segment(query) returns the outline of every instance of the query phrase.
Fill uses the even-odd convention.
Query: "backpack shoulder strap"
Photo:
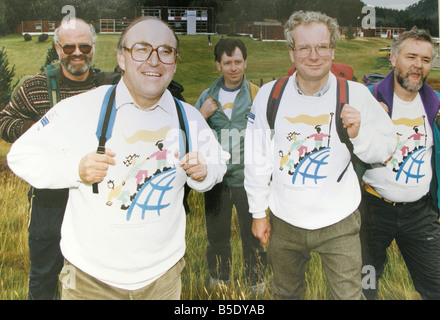
[[[274,124],[277,112],[283,92],[288,82],[289,76],[285,76],[277,80],[272,88],[268,101],[266,114],[268,123],[270,128],[272,129],[274,128]]]
[[[336,119],[335,119],[337,126],[337,130],[339,137],[343,143],[345,143],[350,151],[352,153],[353,148],[348,135],[347,130],[343,128],[342,120],[341,115],[342,110],[345,104],[349,103],[349,89],[347,79],[337,77],[337,88],[336,111]]]
[[[191,151],[191,142],[189,138],[189,127],[184,108],[180,100],[174,97],[173,96],[179,120],[179,125],[181,132],[179,144],[181,152],[183,149],[185,153],[181,153],[180,157],[182,157],[186,154]]]
[[[347,130],[343,126],[341,115],[342,110],[345,104],[349,104],[349,87],[347,79],[337,77],[337,88],[336,111],[335,118],[337,132],[340,139],[347,147],[351,155],[351,159],[347,165],[338,178],[337,182],[341,181],[350,164],[353,160],[354,156],[353,150],[353,146],[350,140]]]
[[[116,85],[110,87],[105,96],[102,105],[96,134],[99,142],[97,149],[97,153],[101,154],[105,154],[105,143],[111,136],[116,113],[115,103]],[[93,193],[98,193],[98,186],[96,182],[93,186]]]
[[[248,81],[250,90],[251,100],[253,102],[257,93],[258,93],[259,89],[259,87],[251,82],[252,81]]]
[[[60,101],[59,78],[60,80],[60,67],[51,64],[46,66],[44,73],[46,77],[46,83],[48,91],[49,100],[50,108],[52,108],[56,103]]]

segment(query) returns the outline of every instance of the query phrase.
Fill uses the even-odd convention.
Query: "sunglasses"
[[[84,54],[88,54],[90,53],[92,49],[92,45],[84,44],[80,44],[78,45],[74,44],[70,44],[63,46],[59,43],[58,44],[62,49],[64,53],[68,55],[73,54],[76,50],[77,46],[80,51],[80,52]]]

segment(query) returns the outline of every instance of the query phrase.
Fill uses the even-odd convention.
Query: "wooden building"
[[[243,33],[251,35],[253,39],[268,40],[285,40],[284,31],[284,27],[281,22],[275,21],[263,21],[261,22],[254,22],[246,23],[243,28]]]
[[[22,27],[17,30],[17,33],[21,33],[23,35],[27,33],[31,35],[39,35],[44,33],[47,34],[53,34],[55,30],[61,23],[61,21],[46,21],[40,20],[38,21],[22,21],[21,26]]]

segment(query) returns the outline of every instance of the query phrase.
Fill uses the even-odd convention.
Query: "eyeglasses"
[[[89,54],[93,48],[92,45],[86,44],[80,44],[78,45],[74,44],[70,44],[62,46],[59,42],[58,44],[62,49],[64,53],[68,55],[73,54],[76,50],[77,46],[81,53],[85,54]]]
[[[159,59],[163,64],[172,64],[176,63],[178,55],[177,49],[169,46],[163,45],[156,48],[153,48],[150,44],[146,43],[135,43],[131,48],[123,47],[126,50],[130,52],[131,56],[134,61],[143,62],[149,59],[153,52],[156,51]]]
[[[320,43],[313,46],[309,45],[302,45],[295,47],[291,48],[297,52],[297,56],[303,58],[307,57],[310,55],[312,48],[314,48],[317,54],[322,57],[325,57],[330,55],[334,45],[330,45],[325,43]]]

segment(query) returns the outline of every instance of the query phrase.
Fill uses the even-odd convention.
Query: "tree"
[[[345,34],[345,39],[349,41],[355,39],[355,32],[352,26],[351,25],[346,29]]]
[[[6,52],[4,46],[0,52],[0,110],[3,109],[10,100],[11,94],[13,89],[16,84],[12,85],[12,81],[15,75],[15,65],[9,70],[9,63]]]
[[[52,63],[53,62],[59,59],[58,55],[56,51],[55,46],[53,43],[52,46],[48,49],[45,62],[44,64],[45,66]]]

